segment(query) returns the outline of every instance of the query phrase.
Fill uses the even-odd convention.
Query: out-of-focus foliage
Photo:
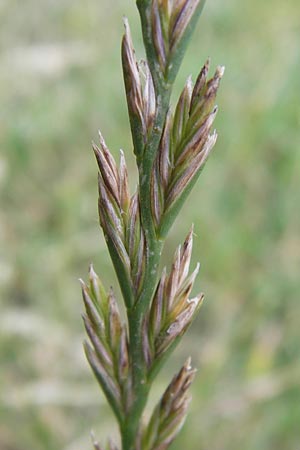
[[[122,32],[121,14],[129,16],[138,53],[142,57],[138,18],[133,0],[51,0],[35,1],[1,0],[0,5],[0,98],[0,180],[1,198],[0,221],[0,280],[1,302],[0,327],[0,450],[74,450],[91,448],[89,436],[91,428],[99,438],[108,435],[112,420],[84,359],[81,344],[83,329],[80,317],[82,309],[78,278],[86,273],[91,260],[107,286],[116,282],[97,222],[97,175],[90,142],[97,139],[97,128],[101,129],[115,154],[121,146],[127,155],[133,189],[137,178],[134,170],[119,55],[119,44]],[[225,64],[226,72],[218,100],[220,110],[217,122],[219,142],[179,220],[173,228],[165,253],[166,262],[193,220],[196,232],[194,258],[202,261],[201,277],[195,290],[204,289],[206,301],[199,317],[167,369],[175,371],[189,351],[199,371],[193,389],[193,402],[186,426],[174,446],[174,450],[300,450],[300,422],[300,211],[300,103],[299,0],[263,2],[256,0],[250,2],[210,0],[206,6],[178,79],[177,94],[189,73],[196,74],[208,55],[212,55],[212,65]],[[161,393],[169,377],[162,376],[156,390]]]

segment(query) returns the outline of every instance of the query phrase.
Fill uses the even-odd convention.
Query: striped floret
[[[179,59],[181,59],[181,54],[188,36],[191,31],[191,24],[202,8],[204,0],[152,0],[151,20],[152,30],[152,38],[156,56],[160,68],[166,79],[173,68],[173,61],[177,59],[179,54]]]
[[[199,263],[193,272],[189,275],[189,271],[192,249],[193,229],[192,227],[183,245],[178,247],[175,253],[170,274],[168,276],[165,268],[164,269],[155,293],[149,314],[144,322],[143,345],[144,357],[150,372],[153,367],[157,367],[168,351],[173,349],[178,340],[188,328],[200,307],[204,297],[202,293],[193,298],[189,298],[197,274],[199,270]]]
[[[189,78],[183,90],[176,107],[174,115],[169,111],[165,122],[164,129],[152,175],[152,212],[158,232],[162,237],[166,234],[172,224],[184,201],[194,184],[216,142],[217,136],[215,131],[211,133],[213,122],[217,113],[217,109],[214,105],[219,84],[224,72],[224,67],[218,67],[213,77],[207,81],[209,62],[206,62],[199,75],[194,86]]]
[[[187,409],[190,399],[188,390],[194,378],[196,370],[191,368],[191,360],[189,358],[176,376],[172,380],[155,409],[151,417],[149,422],[145,428],[142,438],[142,450],[166,450],[175,438],[184,423],[186,417]]]
[[[122,421],[131,402],[131,378],[129,364],[127,328],[122,324],[116,300],[112,289],[107,295],[99,278],[95,272],[92,266],[90,266],[89,277],[89,287],[81,280],[83,298],[85,306],[85,314],[83,314],[83,319],[85,327],[90,343],[85,342],[84,346],[87,358],[96,377],[111,405],[119,421]]]
[[[99,169],[98,186],[99,184],[99,200],[98,205],[100,222],[114,264],[117,272],[122,290],[130,306],[141,289],[145,263],[145,242],[143,229],[141,228],[139,197],[137,193],[130,198],[128,186],[128,174],[124,155],[121,150],[120,165],[118,170],[115,160],[108,149],[101,134],[100,135],[100,146],[93,145],[94,150]]]
[[[136,59],[129,26],[127,19],[124,19],[125,31],[122,43],[122,58],[123,72],[127,101],[128,111],[129,115],[134,147],[134,151],[137,157],[140,158],[148,137],[151,133],[153,126],[156,110],[156,102],[153,81],[147,62],[145,61],[138,63]]]

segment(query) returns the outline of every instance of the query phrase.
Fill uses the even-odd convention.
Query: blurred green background
[[[123,30],[122,14],[129,16],[138,55],[143,56],[138,17],[133,0],[0,0],[0,44],[1,58],[0,81],[0,180],[1,198],[0,221],[0,279],[1,301],[0,326],[0,450],[91,450],[90,429],[101,439],[114,432],[113,420],[83,356],[81,343],[84,337],[80,314],[82,309],[78,277],[86,278],[88,264],[92,261],[107,287],[117,285],[97,220],[97,171],[90,145],[100,127],[114,155],[122,146],[127,156],[133,189],[136,181],[121,72],[119,45]],[[191,222],[195,223],[194,263],[200,258],[202,268],[196,287],[206,293],[206,302],[197,320],[154,386],[153,402],[189,353],[199,370],[193,389],[193,400],[187,422],[172,450],[300,450],[300,211],[300,101],[300,9],[298,0],[272,1],[208,0],[176,84],[174,100],[189,73],[195,76],[208,55],[212,57],[212,67],[224,63],[226,71],[218,98],[219,112],[216,123],[219,139],[212,157],[170,235],[165,254],[166,261],[187,232]]]

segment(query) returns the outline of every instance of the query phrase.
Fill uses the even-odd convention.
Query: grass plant
[[[91,265],[89,273],[89,284],[81,282],[85,307],[84,322],[89,341],[84,344],[87,359],[116,417],[120,429],[122,450],[166,450],[179,431],[185,419],[189,400],[188,389],[195,375],[189,357],[178,374],[174,376],[148,421],[144,423],[142,418],[152,383],[164,363],[179,342],[200,308],[203,300],[203,293],[190,297],[199,264],[190,275],[190,264],[193,240],[193,226],[182,245],[177,248],[170,271],[158,272],[164,241],[182,206],[195,183],[217,139],[217,133],[211,129],[217,112],[215,99],[224,68],[218,66],[212,78],[208,78],[209,60],[205,63],[194,84],[189,76],[173,113],[170,104],[172,88],[188,43],[204,4],[203,0],[137,0],[146,55],[146,61],[137,62],[128,22],[124,20],[125,32],[122,42],[122,63],[131,132],[139,179],[137,190],[132,196],[129,191],[127,167],[123,151],[118,165],[99,132],[100,144],[93,146],[99,170],[99,219],[120,286],[127,314],[127,323],[122,322],[114,290],[107,292]],[[94,442],[95,450],[104,449],[98,442]],[[109,442],[109,450],[117,449],[116,444]]]

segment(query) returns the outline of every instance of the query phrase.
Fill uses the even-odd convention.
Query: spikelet
[[[135,294],[139,293],[141,288],[143,271],[145,263],[145,244],[144,233],[140,223],[140,215],[139,198],[136,193],[130,199],[128,184],[128,174],[124,154],[121,150],[120,165],[119,169],[100,132],[100,146],[93,145],[93,147],[99,169],[98,185],[99,187],[99,198],[98,205],[100,222],[120,283],[122,291],[128,302],[128,308],[132,305]]]
[[[155,164],[153,169],[151,185],[152,201],[152,214],[155,221],[158,234],[163,237],[168,231],[180,209],[187,195],[193,186],[207,159],[217,139],[217,135],[215,131],[211,133],[212,125],[218,110],[214,105],[219,84],[224,72],[224,68],[218,67],[213,77],[207,81],[209,62],[207,61],[197,78],[194,88],[189,77],[177,104],[173,118],[169,112],[167,116]]]
[[[168,276],[164,268],[151,307],[149,316],[144,326],[145,333],[143,335],[143,348],[145,360],[149,370],[158,367],[165,353],[172,348],[172,344],[176,343],[177,339],[182,336],[194,318],[202,303],[203,299],[203,293],[191,299],[189,297],[197,274],[199,270],[199,263],[189,277],[189,271],[192,249],[193,229],[192,227],[182,247],[180,245],[175,253],[170,274]]]
[[[146,61],[144,61],[140,64],[137,63],[129,26],[127,19],[124,19],[125,30],[125,34],[122,41],[122,58],[123,74],[125,86],[128,110],[134,146],[134,151],[138,159],[142,156],[143,150],[153,126],[156,110],[156,104],[155,95],[152,77]]]
[[[152,39],[156,54],[156,57],[161,71],[165,78],[173,80],[175,77],[179,68],[187,41],[194,27],[197,18],[204,4],[204,0],[153,0],[152,3],[151,17]]]
[[[173,379],[163,395],[159,403],[154,410],[149,422],[145,428],[142,439],[142,450],[166,450],[179,432],[185,420],[189,400],[188,390],[195,376],[195,371],[191,366],[190,357],[179,372]]]
[[[131,401],[129,364],[127,330],[122,324],[116,300],[112,290],[107,295],[99,278],[95,272],[92,266],[90,266],[89,277],[89,287],[81,280],[83,298],[86,312],[83,317],[85,327],[90,343],[85,342],[84,346],[87,358],[99,383],[110,402],[118,419],[122,419]]]

